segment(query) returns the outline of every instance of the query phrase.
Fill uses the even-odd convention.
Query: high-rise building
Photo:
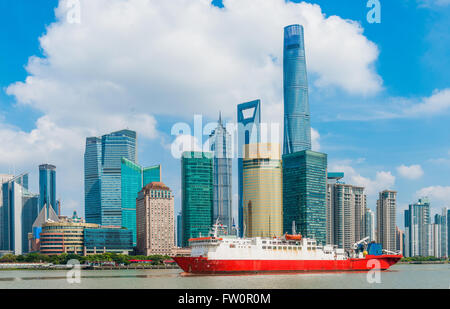
[[[0,224],[0,250],[12,251],[16,255],[20,255],[29,252],[28,234],[32,232],[32,226],[39,213],[38,206],[39,196],[28,191],[28,174],[24,174],[8,180],[2,184],[2,195],[3,201],[0,210],[2,221]]]
[[[284,28],[284,42],[283,65],[284,81],[283,79],[284,93],[284,139],[283,154],[289,154],[306,150],[311,150],[311,139],[310,116],[308,97],[308,88],[303,27],[300,25],[291,25]]]
[[[84,157],[85,179],[85,207],[86,221],[89,223],[94,223],[107,226],[122,226],[121,179],[121,159],[125,158],[134,163],[137,163],[136,140],[136,132],[128,130],[123,130],[104,135],[100,138],[96,137],[90,137],[86,139],[86,148]]]
[[[174,205],[174,197],[170,188],[161,182],[151,182],[144,187],[139,193],[137,200],[136,210],[137,220],[137,251],[146,256],[155,254],[164,255],[170,255],[175,246]]]
[[[136,199],[139,193],[146,184],[153,182],[157,182],[161,181],[161,167],[160,165],[144,168],[128,159],[122,157],[121,162],[121,190],[122,220],[122,226],[132,231],[133,235],[133,244],[136,245],[137,238],[136,237]]]
[[[261,119],[260,100],[256,100],[244,103],[237,105],[238,142],[238,151],[237,155],[238,161],[238,234],[241,238],[243,234],[244,217],[243,210],[243,153],[245,145],[250,144],[255,144],[260,143],[260,123]]]
[[[447,229],[447,208],[443,208],[442,215],[438,214],[435,214],[434,219],[433,227],[432,229],[434,234],[433,237],[433,256],[438,257],[444,257],[448,256],[447,241],[448,234]]]
[[[396,251],[396,199],[397,191],[385,190],[379,193],[379,197],[377,201],[377,208],[376,213],[377,225],[376,234],[377,241],[381,244],[383,249],[391,251]]]
[[[396,250],[402,253],[403,255],[404,249],[404,239],[405,237],[404,232],[397,227],[396,228]]]
[[[369,237],[369,241],[376,241],[376,236],[375,229],[376,223],[375,218],[375,214],[372,210],[367,208],[365,217],[366,231],[365,235],[366,237],[368,236]]]
[[[355,186],[339,182],[327,184],[327,216],[330,220],[326,223],[329,225],[327,239],[327,243],[339,246],[339,248],[350,249],[354,243],[360,240],[366,236],[366,225],[365,221],[366,205],[366,196],[364,193],[364,187]]]
[[[210,151],[212,152],[214,157],[213,162],[213,178],[214,182],[213,199],[213,221],[214,223],[218,218],[226,227],[229,234],[231,232],[232,218],[232,165],[231,142],[231,136],[227,131],[222,122],[221,115],[219,115],[219,119],[217,127],[210,135],[209,140]]]
[[[430,211],[430,204],[427,198],[420,198],[417,203],[410,204],[408,209],[405,212],[405,243],[406,241],[405,250],[406,256],[410,257],[419,256],[428,256],[430,252],[430,226],[431,222]]]
[[[188,240],[194,237],[207,236],[212,225],[213,209],[213,157],[212,153],[206,152],[183,152],[181,160],[181,165],[182,175],[181,179],[182,195],[182,246],[186,248],[189,244]]]
[[[177,247],[182,247],[182,215],[180,211],[177,216],[176,231],[176,243]]]
[[[2,238],[2,234],[3,216],[3,192],[2,187],[3,183],[7,182],[14,178],[14,175],[4,174],[0,174],[0,250],[2,250],[3,246]]]
[[[58,207],[56,200],[56,167],[53,165],[47,164],[43,164],[39,166],[39,211],[44,208],[44,205],[48,205],[53,208],[53,210],[57,213],[59,212]]]
[[[245,155],[243,159],[243,190],[244,212],[244,235],[247,237],[270,237],[282,235],[282,214],[283,210],[282,205],[282,165],[280,157],[281,148],[279,144],[272,144],[264,143],[262,144],[253,144],[245,145]]]
[[[450,257],[450,209],[447,209],[447,257]]]
[[[325,154],[308,150],[301,151],[283,155],[283,232],[292,233],[293,222],[295,222],[295,230],[305,237],[315,238],[318,243],[326,244],[327,225],[326,221],[327,215],[327,189],[326,185],[327,181],[327,155]]]

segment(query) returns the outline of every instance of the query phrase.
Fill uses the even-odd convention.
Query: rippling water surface
[[[296,289],[319,288],[383,288],[387,289],[400,288],[450,288],[450,264],[435,264],[429,265],[419,264],[414,265],[400,264],[394,266],[388,271],[381,272],[381,283],[368,283],[366,272],[318,273],[247,275],[228,275],[198,276],[186,274],[179,270],[81,270],[81,283],[67,283],[67,271],[51,270],[44,271],[36,270],[6,270],[0,271],[0,289],[11,288],[21,289],[38,288],[66,289],[77,288],[88,288],[129,289],[138,288],[161,289],[194,289],[198,288],[229,289],[237,288],[242,289],[250,288],[255,289],[261,288],[268,289],[285,288]]]

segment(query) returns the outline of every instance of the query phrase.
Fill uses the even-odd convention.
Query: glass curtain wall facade
[[[311,139],[310,116],[308,97],[308,89],[303,27],[300,25],[291,25],[284,28],[283,78],[284,96],[284,139],[283,154],[288,154],[300,151],[311,150]]]
[[[133,235],[133,244],[136,245],[137,238],[136,237],[136,199],[139,193],[146,184],[153,182],[157,182],[161,181],[161,170],[160,165],[143,169],[141,166],[125,158],[121,158],[121,192],[122,214],[122,226],[132,231]]]
[[[296,232],[306,237],[317,239],[317,243],[326,244],[327,225],[326,221],[327,217],[327,155],[322,153],[306,150],[289,154],[283,155],[283,232],[292,233],[293,222],[295,222]]]
[[[105,135],[100,138],[94,137],[87,138],[86,142],[85,159],[85,204],[86,222],[112,226],[121,226],[122,222],[121,183],[121,159],[125,158],[136,164],[137,159],[136,144],[136,132],[128,130],[122,130]]]
[[[133,238],[132,231],[127,229],[115,228],[84,228],[84,243],[86,255],[104,253],[108,252],[115,253],[127,254],[133,250]]]
[[[244,155],[243,153],[245,145],[252,144],[256,144],[260,143],[260,123],[261,119],[260,99],[240,104],[237,107],[238,140],[238,152],[237,156],[238,160],[238,236],[243,237],[244,216],[243,211],[243,159]]]
[[[39,211],[43,209],[45,204],[52,208],[58,215],[59,213],[58,206],[56,200],[56,166],[48,164],[43,164],[39,166],[39,197],[40,195],[39,204]]]
[[[230,152],[231,150],[231,136],[223,125],[221,118],[221,116],[219,116],[218,124],[215,130],[210,134],[209,141],[210,150],[213,154],[213,176],[214,180],[213,201],[213,221],[214,223],[218,218],[222,224],[226,226],[228,234],[230,234],[232,226],[232,156]]]
[[[14,178],[2,184],[2,196],[3,200],[0,209],[2,221],[0,224],[0,234],[1,250],[11,251],[16,255],[20,255],[29,252],[28,233],[32,233],[32,225],[38,215],[38,195],[28,192],[28,173]]]
[[[280,144],[252,144],[244,146],[246,155],[243,161],[243,189],[244,211],[244,236],[249,237],[278,237],[282,235],[283,220],[282,193],[282,178],[281,149]]]
[[[181,159],[182,189],[182,247],[190,246],[188,240],[193,237],[208,236],[212,224],[213,212],[213,157],[212,153],[198,152],[184,152]]]

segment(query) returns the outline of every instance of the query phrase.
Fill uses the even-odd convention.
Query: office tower
[[[3,201],[0,210],[2,221],[0,224],[0,239],[1,245],[0,250],[12,251],[16,255],[20,255],[28,252],[29,248],[28,237],[28,233],[32,233],[32,225],[38,214],[38,202],[39,196],[28,192],[28,175],[24,174],[6,181],[2,185],[2,195]]]
[[[376,223],[375,218],[375,214],[372,210],[367,208],[366,211],[365,217],[366,231],[365,235],[366,237],[368,236],[369,237],[369,241],[376,241],[375,232],[375,227]]]
[[[170,188],[161,182],[151,182],[144,187],[139,193],[136,204],[136,211],[137,219],[136,223],[137,231],[137,251],[146,256],[155,254],[164,255],[170,255],[175,246],[174,205],[174,197]]]
[[[3,193],[2,187],[3,183],[7,182],[14,178],[14,176],[12,175],[4,174],[0,174],[0,251],[2,247],[3,249],[2,240],[2,228],[1,228],[3,224]]]
[[[188,240],[194,237],[207,236],[212,226],[213,206],[213,157],[212,153],[204,152],[184,152],[181,159],[182,180],[181,178],[182,196],[182,247],[190,246]]]
[[[243,190],[244,212],[244,235],[247,237],[267,237],[282,236],[282,230],[282,166],[280,158],[281,149],[279,144],[274,144],[264,143],[262,144],[253,144],[245,145],[245,156],[243,159]]]
[[[450,209],[447,209],[447,257],[450,257]]]
[[[311,139],[310,116],[308,97],[308,88],[303,27],[300,25],[291,25],[284,28],[283,74],[284,102],[284,139],[283,154],[289,154],[306,150],[311,150]]]
[[[365,225],[366,201],[366,196],[364,193],[364,187],[359,187],[339,182],[327,184],[327,217],[331,220],[328,222],[330,234],[327,243],[336,245],[340,248],[351,249],[354,243],[364,238],[366,233]]]
[[[86,139],[86,146],[84,158],[85,176],[85,205],[86,221],[89,223],[94,223],[107,226],[122,226],[121,180],[121,159],[125,158],[136,164],[137,159],[136,144],[136,132],[128,130],[123,130],[104,135],[100,138],[98,137],[90,137]]]
[[[325,154],[308,150],[287,154],[282,156],[283,164],[283,232],[292,233],[292,227],[294,221],[296,231],[305,237],[314,238],[319,243],[326,244],[327,225],[326,221],[327,211],[327,155]]]
[[[430,234],[430,229],[429,225],[431,224],[430,209],[430,204],[427,198],[420,198],[417,203],[410,204],[408,209],[405,212],[405,229],[407,249],[406,252],[408,257],[421,256],[428,256],[430,252]]]
[[[237,107],[238,140],[238,156],[237,154],[238,162],[238,233],[239,237],[243,237],[243,227],[244,223],[243,218],[243,156],[244,146],[248,144],[255,144],[260,143],[260,121],[261,117],[260,104],[260,100],[253,101],[240,104]]]
[[[218,218],[222,224],[226,226],[228,234],[231,232],[232,218],[232,165],[231,142],[231,136],[223,125],[220,114],[217,128],[210,134],[209,141],[210,150],[213,154],[213,179],[214,183],[213,196],[213,221],[214,223]]]
[[[48,164],[43,164],[39,166],[39,211],[46,205],[50,205],[57,214],[59,212],[58,207],[56,200],[56,166]]]
[[[180,211],[177,216],[176,234],[176,241],[177,247],[182,247],[182,216]]]
[[[133,244],[136,245],[136,199],[139,193],[146,184],[153,182],[157,182],[161,181],[161,166],[159,165],[146,168],[143,168],[139,165],[125,158],[121,158],[121,192],[122,226],[132,231],[133,235]]]
[[[377,209],[376,213],[377,225],[376,237],[378,242],[381,244],[383,249],[391,251],[396,251],[396,199],[397,191],[385,190],[379,193],[379,198],[377,201]]]

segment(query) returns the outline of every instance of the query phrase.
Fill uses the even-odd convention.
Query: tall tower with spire
[[[311,139],[310,116],[308,97],[308,90],[307,75],[304,42],[304,33],[302,25],[291,25],[284,28],[283,76],[284,75],[283,85],[284,89],[284,139],[283,154],[289,154],[300,151],[307,150],[311,150]]]
[[[231,136],[227,131],[222,121],[221,112],[219,112],[219,118],[217,126],[211,133],[209,139],[209,144],[210,150],[213,154],[213,222],[215,222],[218,218],[222,224],[226,226],[228,234],[231,232],[232,224],[232,165],[231,142]]]

